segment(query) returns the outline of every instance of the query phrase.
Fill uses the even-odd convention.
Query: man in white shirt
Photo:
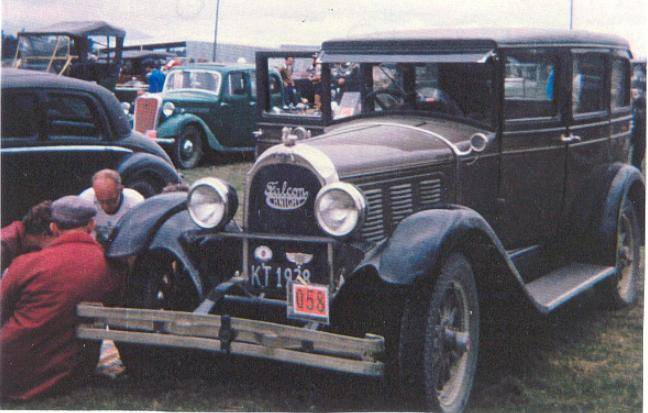
[[[110,169],[105,169],[97,172],[92,179],[92,187],[87,189],[80,194],[81,197],[93,202],[97,208],[98,212],[95,218],[96,222],[96,240],[103,244],[107,241],[113,229],[121,217],[132,208],[144,200],[143,196],[135,190],[123,187],[119,173]]]

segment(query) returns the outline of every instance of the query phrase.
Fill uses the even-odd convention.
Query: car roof
[[[473,50],[483,50],[501,47],[530,46],[567,46],[629,48],[628,42],[619,36],[581,31],[549,29],[494,28],[467,28],[465,29],[434,29],[413,31],[389,32],[384,32],[325,41],[322,46],[323,53],[384,53],[433,52],[437,50],[463,48]]]
[[[95,83],[53,74],[39,71],[9,68],[5,68],[0,71],[1,77],[1,90],[23,88],[39,90],[43,88],[87,92],[97,97],[104,105],[112,126],[118,136],[124,136],[130,133],[130,127],[121,107],[114,94],[103,87]]]
[[[125,37],[126,32],[119,28],[111,25],[104,21],[64,21],[33,30],[31,30],[18,34],[50,34],[63,33],[75,36],[81,36],[104,35],[120,37]]]

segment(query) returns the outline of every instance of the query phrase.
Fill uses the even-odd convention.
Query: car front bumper
[[[385,351],[384,337],[369,334],[361,338],[268,322],[218,315],[204,315],[186,312],[125,308],[108,308],[96,303],[82,303],[77,306],[77,314],[88,322],[77,327],[77,338],[89,340],[112,340],[116,342],[212,351],[216,353],[234,354],[371,377],[383,377],[385,364],[380,360]]]

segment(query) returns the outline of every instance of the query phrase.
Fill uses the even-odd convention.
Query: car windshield
[[[54,62],[59,61],[63,62],[70,57],[70,38],[66,35],[20,35],[19,38],[18,50],[14,66],[32,70],[52,70]]]
[[[331,70],[332,88],[332,110],[334,118],[340,118],[361,113],[407,111],[418,111],[448,115],[454,117],[465,118],[484,123],[490,123],[492,111],[493,91],[492,65],[483,63],[391,63],[357,64],[347,62],[333,65]],[[360,76],[363,72],[371,81],[360,82]]]
[[[175,70],[169,73],[167,76],[164,87],[164,92],[172,92],[182,90],[196,90],[216,94],[220,94],[221,75],[217,72],[187,69],[185,70]]]

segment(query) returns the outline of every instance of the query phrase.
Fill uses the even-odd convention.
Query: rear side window
[[[572,72],[572,110],[574,114],[590,113],[605,110],[605,58],[603,54],[597,53],[581,53],[573,55]]]
[[[628,60],[619,58],[614,58],[612,62],[611,81],[611,105],[612,109],[616,109],[629,106],[630,102],[629,78],[630,66]]]
[[[103,136],[101,124],[98,120],[97,109],[93,101],[87,98],[75,95],[51,94],[48,99],[47,115],[48,127],[48,136],[50,140],[54,140],[74,138],[94,138],[99,139]]]
[[[556,102],[557,92],[557,57],[545,51],[537,50],[515,51],[508,53],[506,57],[505,94],[505,119],[517,119],[547,117],[554,117],[557,113],[557,106]]]
[[[246,95],[246,89],[245,78],[242,72],[237,72],[229,74],[230,94],[233,95]]]
[[[1,98],[2,111],[1,118],[1,126],[2,138],[34,138],[38,133],[38,122],[37,97],[35,94],[26,92],[19,92],[3,91]]]

